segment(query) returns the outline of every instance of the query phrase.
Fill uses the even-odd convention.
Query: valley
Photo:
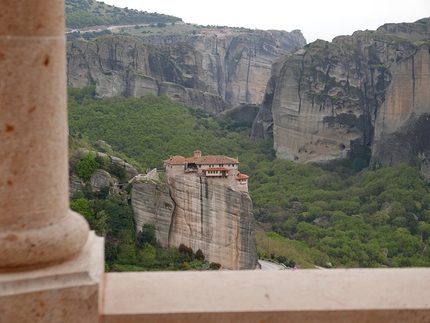
[[[312,268],[429,266],[430,209],[428,116],[430,112],[429,81],[429,17],[413,23],[387,24],[374,31],[358,31],[350,36],[340,36],[331,42],[319,41],[307,44],[300,31],[265,31],[226,27],[187,25],[176,18],[151,16],[144,19],[128,28],[121,24],[104,35],[84,33],[68,42],[67,51],[68,69],[70,155],[82,147],[107,154],[111,161],[118,157],[123,161],[122,168],[97,158],[91,169],[105,170],[112,179],[106,186],[92,188],[75,167],[85,155],[79,155],[70,166],[71,175],[81,188],[72,193],[72,208],[84,215],[97,232],[106,237],[109,254],[107,270],[133,270],[218,268],[218,264],[202,261],[201,251],[190,250],[190,241],[169,255],[153,237],[160,229],[134,227],[133,208],[129,203],[137,186],[126,183],[133,176],[125,171],[125,164],[134,166],[141,174],[154,168],[163,169],[162,161],[171,156],[190,156],[199,148],[209,155],[238,156],[239,171],[249,175],[249,194],[256,223],[255,242],[258,257],[278,261],[288,267]],[[157,194],[172,195],[173,187],[162,179],[147,184],[155,187],[152,200],[156,203]],[[105,12],[114,9],[94,4],[90,8]],[[180,239],[174,242],[176,247],[185,242]],[[110,148],[97,144],[102,139]],[[121,188],[113,190],[115,179]]]

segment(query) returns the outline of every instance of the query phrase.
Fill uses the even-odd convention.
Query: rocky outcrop
[[[111,175],[106,171],[101,169],[97,169],[93,174],[90,179],[90,183],[93,190],[96,191],[100,190],[101,187],[108,186],[113,183]]]
[[[112,156],[108,156],[104,154],[98,152],[97,155],[101,156],[108,157],[110,161],[112,164],[116,164],[122,167],[130,176],[131,177],[133,177],[139,174],[138,170],[134,167],[120,158],[118,157]]]
[[[106,158],[110,164],[116,164],[122,167],[130,176],[132,178],[139,174],[139,171],[134,167],[120,158],[115,156],[108,155],[104,153],[101,152],[91,151],[94,157],[99,157]],[[73,154],[70,159],[70,168],[73,170],[76,164],[83,155],[88,153],[90,152],[88,149],[84,148],[79,148],[74,151]]]
[[[85,148],[78,148],[72,152],[69,162],[69,168],[71,171],[69,178],[69,193],[71,197],[76,191],[82,191],[85,186],[85,182],[73,173],[78,162],[82,156],[90,152],[95,157],[104,159],[106,164],[99,166],[103,166],[107,169],[110,170],[109,166],[114,164],[120,166],[129,176],[129,178],[133,178],[139,174],[138,170],[134,167],[118,157],[108,155],[104,153],[89,150]],[[98,191],[102,187],[117,183],[118,181],[112,177],[110,173],[102,169],[96,169],[92,175],[89,182],[93,190]],[[102,145],[111,147],[103,141],[102,141]],[[127,195],[125,194],[125,199],[127,199]]]
[[[273,60],[294,47],[305,45],[305,40],[299,30],[290,33],[278,31],[249,31],[245,33],[236,32],[225,35],[192,35],[183,37],[167,46],[146,44],[139,39],[125,36],[106,36],[91,40],[78,39],[67,44],[67,73],[69,86],[80,87],[96,84],[96,92],[99,97],[126,96],[134,96],[138,97],[151,93],[155,95],[165,94],[186,104],[216,114],[240,103],[260,103],[267,80],[270,76],[270,68]],[[153,38],[144,38],[155,43],[160,42]]]
[[[69,194],[71,198],[76,191],[82,191],[85,186],[85,184],[79,177],[75,176],[70,176],[69,179]]]
[[[396,155],[398,160],[414,162],[406,157],[411,150],[416,150],[416,143],[410,143],[412,147],[403,154],[397,154],[395,147],[387,145],[388,136],[395,134],[418,133],[411,130],[426,124],[421,117],[430,112],[428,94],[428,57],[429,19],[423,19],[413,24],[388,24],[381,27],[376,31],[357,31],[351,36],[340,36],[329,42],[319,40],[284,56],[276,61],[272,68],[272,75],[267,86],[264,100],[253,126],[253,138],[259,138],[273,131],[274,143],[277,157],[304,162],[323,162],[350,157],[363,156],[372,148],[375,162],[387,165],[391,155]],[[412,155],[425,154],[422,150],[417,149]],[[416,125],[403,128],[407,123]]]
[[[247,193],[238,191],[216,179],[208,179],[183,173],[185,175],[169,178],[167,184],[156,184],[150,181],[140,182],[135,182],[133,187],[132,204],[137,230],[141,228],[144,223],[150,222],[155,224],[157,231],[157,240],[164,247],[178,246],[182,243],[196,251],[200,248],[208,261],[220,263],[226,269],[255,269],[257,259],[254,218],[252,212],[252,201]]]

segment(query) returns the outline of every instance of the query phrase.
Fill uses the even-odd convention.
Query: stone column
[[[36,323],[69,322],[89,323],[98,322],[101,284],[104,266],[103,239],[90,232],[88,225],[83,217],[69,210],[68,191],[68,164],[64,11],[63,0],[0,0],[0,322],[32,322]]]
[[[39,267],[64,261],[78,255],[85,244],[89,233],[88,224],[81,216],[69,210],[68,191],[68,168],[65,45],[64,20],[64,0],[1,0],[0,5],[0,270],[4,272],[12,270]]]

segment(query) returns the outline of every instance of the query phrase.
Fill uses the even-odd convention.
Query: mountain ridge
[[[296,46],[305,44],[305,40],[299,31],[291,33],[272,31],[254,31],[250,33],[238,33],[232,32],[218,35],[188,35],[185,42],[177,42],[167,46],[146,44],[141,39],[119,35],[109,35],[89,40],[77,39],[67,44],[67,66],[68,86],[81,88],[95,83],[98,97],[129,96],[141,97],[149,93],[156,95],[167,94],[170,98],[179,100],[185,104],[216,114],[243,103],[260,103],[270,71],[272,61],[282,54]]]

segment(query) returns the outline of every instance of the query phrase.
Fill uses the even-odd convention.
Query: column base
[[[72,258],[81,252],[88,236],[89,228],[88,222],[79,214],[71,210],[67,210],[66,216],[62,217],[59,221],[50,223],[44,226],[36,227],[23,230],[2,230],[0,233],[0,272],[6,272],[29,271],[39,267],[43,268],[54,265]]]
[[[104,239],[96,236],[92,230],[81,253],[75,258],[57,265],[30,271],[10,273],[0,273],[0,322],[30,322],[35,323],[62,322],[66,323],[70,322],[91,323],[98,322],[102,279],[104,271]]]

